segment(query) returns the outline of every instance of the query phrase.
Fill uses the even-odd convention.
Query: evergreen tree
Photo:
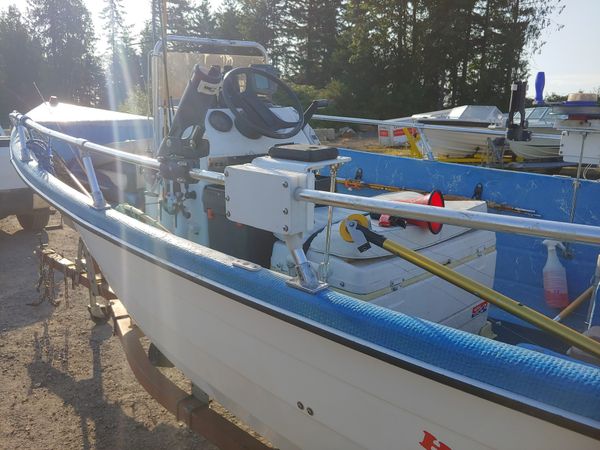
[[[285,57],[287,53],[281,44],[281,37],[285,31],[281,29],[282,25],[282,16],[284,0],[238,0],[239,8],[241,14],[239,18],[238,29],[243,39],[258,42],[266,48],[270,55],[273,63],[277,65],[283,65]]]
[[[167,34],[188,36],[192,34],[192,20],[193,10],[189,0],[167,0]],[[162,1],[160,1],[160,6],[162,9]]]
[[[199,4],[193,6],[190,16],[189,30],[191,35],[196,36],[214,38],[217,24],[215,18],[210,9],[210,2],[207,0],[201,0]]]
[[[341,28],[334,57],[333,76],[342,82],[352,100],[349,104],[354,110],[375,117],[397,116],[469,103],[488,104],[504,107],[508,104],[509,86],[512,81],[526,76],[527,68],[525,49],[538,46],[541,30],[548,26],[548,17],[558,1],[529,0],[394,0],[387,2],[375,0],[346,0],[342,5]]]
[[[31,27],[35,32],[41,43],[44,60],[43,76],[39,83],[45,95],[57,95],[60,99],[86,105],[94,105],[100,103],[103,91],[104,81],[99,59],[95,54],[95,36],[89,12],[80,0],[29,0],[28,16]]]
[[[39,84],[42,77],[42,52],[41,45],[29,28],[18,9],[14,6],[10,6],[0,14],[0,124],[4,127],[9,127],[8,115],[12,110],[27,111],[42,102],[34,86],[34,82]]]
[[[338,16],[340,12],[341,0],[284,0],[281,5],[285,16],[283,26],[286,32],[286,41],[285,46],[290,49],[288,56],[294,75],[295,82],[322,86],[331,80],[333,69],[333,55],[337,46],[338,32]]]
[[[141,60],[132,45],[128,27],[125,23],[123,8],[121,0],[106,0],[106,5],[100,14],[105,23],[106,36],[109,47],[107,52],[106,83],[109,105],[111,109],[116,109],[128,96],[141,81]]]
[[[216,13],[216,21],[217,25],[216,30],[216,37],[226,39],[238,40],[243,38],[243,37],[240,31],[240,25],[242,14],[238,6],[238,2],[235,0],[224,0]]]

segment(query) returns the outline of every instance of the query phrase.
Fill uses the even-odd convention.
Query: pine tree
[[[191,19],[193,10],[189,0],[167,0],[167,33],[170,34],[188,36],[191,34]],[[161,8],[162,6],[162,0],[161,3]]]
[[[284,0],[238,0],[239,8],[241,12],[239,20],[238,29],[243,39],[258,42],[266,48],[270,55],[273,63],[277,65],[281,63],[285,53],[285,49],[281,46],[280,37],[282,33],[282,17]]]
[[[104,81],[99,59],[95,54],[95,38],[90,13],[80,0],[29,0],[28,17],[31,26],[40,40],[44,59],[44,72],[40,84],[45,95],[57,95],[60,99],[86,105],[92,105],[99,104],[102,99]]]
[[[215,15],[217,24],[216,31],[216,36],[219,38],[236,40],[244,38],[240,31],[240,24],[242,16],[242,13],[238,7],[238,2],[235,0],[224,0],[221,4]]]
[[[340,13],[341,0],[284,0],[282,6],[283,13],[285,17],[282,26],[286,31],[286,45],[290,50],[290,64],[293,69],[295,80],[300,83],[323,86],[331,80],[333,67],[333,54],[337,45],[338,33],[338,17]]]
[[[106,0],[106,5],[101,13],[101,17],[105,23],[106,36],[109,47],[106,55],[106,83],[109,105],[110,109],[116,109],[133,91],[141,82],[141,60],[132,45],[128,26],[125,24],[122,0]]]
[[[19,10],[14,6],[10,6],[0,14],[0,122],[4,127],[8,127],[8,115],[12,110],[27,111],[42,102],[34,86],[34,82],[39,84],[42,76],[42,49],[39,42],[28,27]]]
[[[210,9],[210,2],[207,0],[201,0],[198,5],[194,5],[189,16],[189,33],[194,36],[214,38],[217,24],[215,18]]]

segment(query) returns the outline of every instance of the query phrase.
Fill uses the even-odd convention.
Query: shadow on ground
[[[36,290],[39,264],[34,251],[39,245],[40,241],[47,242],[48,238],[46,231],[36,233],[20,230],[12,232],[0,229],[0,331],[4,332],[31,324],[45,319],[52,315],[54,307],[46,302],[36,307],[28,304],[38,302],[39,294]]]
[[[104,449],[157,448],[159,442],[169,442],[173,444],[172,448],[189,448],[189,430],[162,423],[154,424],[143,423],[136,420],[135,402],[131,411],[134,417],[125,414],[122,404],[107,401],[104,391],[102,348],[103,342],[112,336],[112,328],[108,325],[98,325],[93,328],[89,341],[92,372],[89,378],[77,380],[69,373],[70,356],[69,336],[66,332],[60,345],[56,348],[48,332],[48,327],[46,323],[42,334],[34,333],[34,358],[27,368],[31,381],[31,391],[42,388],[62,399],[64,404],[71,407],[78,418],[83,449]]]

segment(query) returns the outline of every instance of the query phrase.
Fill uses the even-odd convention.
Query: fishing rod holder
[[[297,278],[288,282],[292,286],[313,293],[325,288],[327,284],[319,280],[315,270],[309,262],[303,249],[303,235],[314,228],[314,204],[298,201],[295,197],[295,192],[299,189],[315,189],[315,172],[320,169],[337,167],[351,159],[338,156],[338,150],[332,147],[302,144],[287,144],[274,147],[269,152],[271,156],[255,158],[252,163],[227,167],[224,172],[226,209],[226,216],[229,220],[274,233],[280,239],[285,242],[296,267]]]

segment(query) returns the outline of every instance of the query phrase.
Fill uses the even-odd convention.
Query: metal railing
[[[156,159],[119,150],[90,142],[86,139],[78,138],[59,132],[43,126],[35,122],[25,115],[18,113],[11,113],[10,117],[13,124],[18,127],[20,125],[32,130],[36,131],[51,138],[60,140],[76,147],[83,151],[87,150],[91,152],[111,156],[120,161],[130,163],[135,165],[152,169],[159,169],[159,163]]]
[[[431,206],[383,200],[369,197],[364,197],[306,189],[300,189],[295,192],[296,200],[331,206],[402,217],[402,218],[443,223],[471,228],[549,238],[561,241],[600,244],[600,228],[595,226],[528,218],[518,217],[464,210],[454,210]]]
[[[459,211],[424,205],[395,202],[373,198],[364,197],[306,189],[298,189],[295,193],[296,200],[351,209],[360,211],[394,215],[410,219],[438,222],[471,228],[549,238],[569,242],[579,242],[600,245],[600,227],[586,225],[518,217],[471,211]],[[14,113],[10,116],[15,126],[33,129],[40,133],[66,142],[83,149],[113,157],[118,160],[157,170],[160,164],[157,159],[131,154],[76,138],[49,129],[18,113]],[[206,170],[192,169],[188,174],[194,179],[225,185],[225,180],[223,174]],[[90,171],[86,170],[89,177],[93,170],[90,159]],[[29,157],[24,151],[21,155]]]
[[[322,115],[314,114],[311,119],[333,122],[347,123],[378,126],[408,128],[416,128],[420,130],[436,130],[454,132],[466,132],[471,134],[492,135],[499,137],[505,137],[506,133],[504,129],[498,130],[485,127],[483,123],[481,127],[466,127],[428,124],[420,123],[417,119],[403,120],[379,120],[338,116]],[[532,133],[531,137],[548,139],[560,141],[560,134],[536,133]]]

